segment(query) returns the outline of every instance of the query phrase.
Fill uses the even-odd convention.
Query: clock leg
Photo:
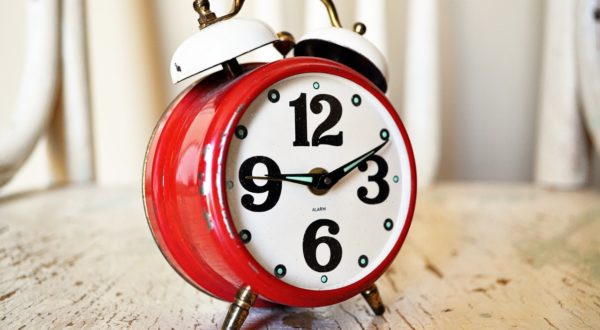
[[[366,290],[362,292],[362,295],[365,299],[373,311],[375,315],[381,315],[385,312],[385,307],[383,303],[380,295],[376,285],[373,284]]]
[[[257,296],[254,292],[252,292],[250,287],[243,287],[238,291],[234,301],[230,306],[229,310],[222,326],[222,330],[239,330],[242,326],[246,319],[249,313],[250,308],[252,307],[256,300]]]

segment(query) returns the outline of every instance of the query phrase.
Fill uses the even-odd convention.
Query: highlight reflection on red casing
[[[350,298],[365,290],[380,277],[396,256],[407,234],[413,214],[416,200],[416,172],[414,158],[408,136],[394,108],[379,89],[357,72],[336,62],[310,57],[283,59],[269,64],[251,64],[244,67],[247,72],[234,80],[228,80],[222,71],[207,77],[185,91],[169,108],[158,123],[148,148],[144,176],[144,195],[147,218],[156,242],[166,259],[180,275],[195,287],[219,299],[232,302],[239,288],[248,285],[259,295],[256,306],[266,306],[273,303],[299,307],[314,307],[335,304]],[[401,236],[388,256],[376,269],[360,281],[339,289],[320,291],[301,289],[282,282],[254,260],[238,236],[228,209],[224,177],[227,154],[233,131],[247,107],[265,90],[278,81],[303,73],[324,73],[343,77],[357,83],[375,96],[387,109],[401,133],[409,155],[412,184],[410,195],[410,207]]]

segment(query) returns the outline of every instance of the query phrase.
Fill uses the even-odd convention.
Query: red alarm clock
[[[223,328],[240,328],[251,306],[282,305],[308,307],[332,305],[362,293],[376,314],[383,314],[384,308],[374,283],[395,258],[407,234],[414,211],[416,195],[416,169],[409,139],[400,119],[384,93],[387,86],[385,63],[381,54],[358,33],[337,27],[314,32],[302,38],[294,48],[294,56],[271,63],[238,64],[236,57],[271,43],[285,55],[295,45],[289,34],[280,33],[278,38],[271,28],[256,20],[233,18],[244,2],[239,0],[229,15],[218,19],[210,10],[208,1],[196,1],[195,6],[200,15],[201,31],[183,43],[174,56],[171,71],[175,83],[220,65],[224,68],[197,81],[173,102],[159,121],[148,148],[144,172],[144,203],[149,224],[157,244],[171,266],[194,287],[212,296],[232,303]],[[339,26],[332,1],[323,1],[328,7],[333,22]],[[357,25],[355,31],[364,32],[364,25]]]

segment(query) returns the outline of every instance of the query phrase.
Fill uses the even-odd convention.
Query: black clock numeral
[[[313,98],[310,103],[311,112],[315,114],[320,114],[323,110],[323,102],[328,103],[330,108],[329,114],[325,121],[319,125],[313,134],[312,139],[312,146],[316,147],[320,145],[342,146],[343,142],[343,133],[341,131],[334,135],[323,135],[328,131],[335,127],[339,122],[342,116],[343,110],[341,102],[332,95],[324,94],[320,94]],[[307,115],[307,97],[306,93],[302,93],[298,99],[290,102],[290,107],[295,108],[295,140],[293,143],[294,146],[306,147],[311,145],[308,140]]]
[[[327,102],[330,106],[330,113],[324,122],[318,126],[314,133],[312,140],[313,146],[318,146],[322,144],[326,145],[339,146],[343,145],[343,131],[335,135],[327,135],[323,136],[323,134],[334,127],[341,119],[343,110],[340,101],[331,95],[322,94],[316,96],[310,103],[311,111],[315,114],[320,114],[323,110],[323,106],[321,102]]]
[[[339,233],[340,229],[339,225],[334,221],[326,219],[321,219],[313,222],[307,229],[303,238],[303,252],[306,263],[312,269],[317,272],[329,272],[335,269],[340,264],[342,257],[342,246],[335,238],[328,236],[316,237],[318,230],[323,227],[327,227],[330,235],[335,235]],[[321,244],[325,244],[330,249],[330,257],[328,262],[322,266],[317,259],[317,249]]]
[[[366,172],[368,168],[368,162],[373,162],[377,165],[378,169],[376,174],[368,177],[368,181],[376,183],[378,185],[379,191],[377,195],[373,198],[368,198],[368,189],[363,186],[358,189],[357,194],[359,199],[363,202],[367,204],[379,204],[385,201],[389,195],[390,191],[389,184],[385,181],[385,177],[388,173],[388,167],[387,163],[384,158],[378,155],[374,155],[369,157],[366,161],[359,165],[358,169],[362,172]]]
[[[253,170],[257,164],[262,164],[266,166],[267,170],[267,175],[280,175],[281,173],[279,168],[275,161],[267,157],[261,156],[257,156],[248,159],[243,162],[239,170],[239,180],[242,187],[251,193],[261,194],[264,193],[268,193],[265,201],[261,204],[254,204],[255,199],[253,195],[247,194],[242,196],[241,201],[242,205],[247,209],[254,212],[265,212],[271,210],[278,202],[280,198],[282,189],[282,181],[277,181],[265,180],[265,184],[261,186],[257,185],[254,180],[249,177],[253,177]]]
[[[302,93],[299,98],[295,100],[290,102],[290,107],[294,107],[295,111],[295,141],[293,142],[293,146],[311,146],[307,138],[307,97],[305,93]]]

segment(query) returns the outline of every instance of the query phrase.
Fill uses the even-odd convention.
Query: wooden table
[[[527,186],[469,185],[442,185],[420,193],[416,217],[406,243],[393,265],[378,282],[387,310],[383,317],[375,317],[360,296],[335,306],[313,309],[279,308],[253,310],[246,324],[247,328],[405,329],[508,328],[545,329],[600,329],[600,192],[551,192]],[[139,188],[118,188],[74,187],[20,195],[0,200],[0,329],[89,328],[216,329],[224,318],[228,304],[207,297],[184,282],[168,265],[153,242],[144,218]]]

